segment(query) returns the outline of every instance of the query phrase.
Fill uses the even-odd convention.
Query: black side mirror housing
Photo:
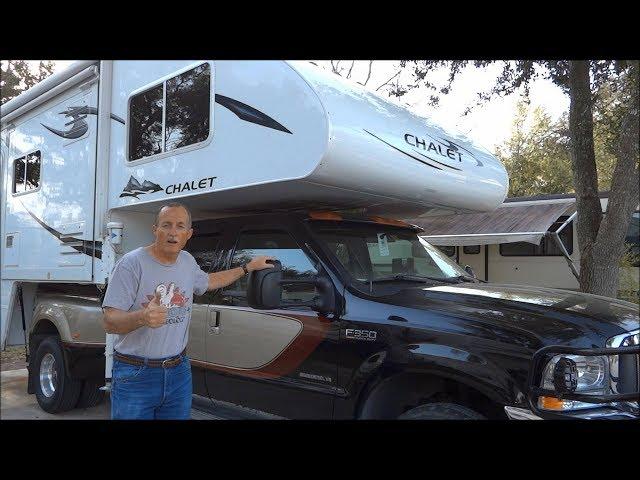
[[[282,301],[282,288],[281,284],[282,278],[282,266],[280,261],[276,260],[274,261],[268,261],[268,263],[273,263],[275,267],[251,272],[249,274],[247,292],[247,300],[250,307],[258,309],[275,309],[279,307]]]
[[[312,302],[298,303],[295,306],[306,306],[322,313],[332,313],[335,309],[335,295],[333,285],[329,278],[323,275],[319,275],[308,280],[283,280],[282,275],[282,266],[280,261],[268,261],[274,264],[274,267],[257,271],[254,271],[249,274],[247,291],[247,300],[250,307],[257,309],[276,309],[287,305],[283,305],[282,298],[282,285],[295,284],[306,284],[315,286],[321,295],[314,297]]]

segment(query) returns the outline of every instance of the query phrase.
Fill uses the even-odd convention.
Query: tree
[[[30,88],[52,74],[53,72],[53,61],[40,61],[37,73],[31,70],[27,61],[21,60],[4,60],[0,62],[0,90],[1,94],[0,103],[4,104],[24,91]]]
[[[509,95],[522,89],[527,97],[531,82],[537,78],[550,79],[570,97],[570,107],[568,123],[569,149],[578,215],[576,224],[581,255],[580,285],[581,291],[615,297],[618,287],[618,265],[625,250],[624,241],[631,215],[638,203],[639,92],[639,61],[526,61],[501,61],[503,68],[490,92],[478,92],[478,103],[486,102],[494,96]],[[431,61],[415,60],[401,62],[402,67],[412,69],[414,86],[422,83],[431,93],[430,103],[437,102],[439,94],[448,94],[456,77],[470,61]],[[602,123],[609,138],[604,148],[616,153],[607,212],[602,216],[598,193],[599,187],[594,136],[594,119],[607,118]],[[428,81],[430,72],[443,67],[450,69],[447,84],[439,89]],[[479,60],[471,63],[478,68],[485,68],[496,61]],[[605,105],[609,105],[609,114],[605,113]],[[401,95],[402,89],[395,94]]]
[[[568,140],[563,134],[563,121],[553,123],[550,117],[542,108],[538,107],[531,113],[526,102],[522,101],[518,103],[511,137],[501,145],[496,147],[496,155],[505,166],[509,175],[509,196],[529,196],[542,194],[565,193],[573,191],[573,187],[571,179],[571,163],[568,146]],[[531,126],[527,129],[525,124],[531,116]]]
[[[505,166],[509,175],[509,197],[569,193],[574,192],[569,141],[568,116],[564,115],[556,122],[552,122],[550,117],[540,106],[531,111],[527,101],[521,100],[517,105],[511,137],[501,145],[497,146],[495,154]],[[616,159],[612,139],[614,135],[612,128],[615,104],[612,100],[612,96],[608,93],[608,99],[601,114],[594,118],[594,145],[599,191],[610,191],[613,171]],[[527,127],[528,120],[531,125]]]

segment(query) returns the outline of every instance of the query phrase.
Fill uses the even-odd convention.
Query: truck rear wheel
[[[97,381],[88,379],[83,381],[80,395],[77,403],[76,408],[91,408],[101,403],[104,398],[104,391],[100,390],[99,388],[104,385],[104,381]]]
[[[33,371],[35,375],[35,392],[38,403],[43,410],[49,413],[58,413],[73,409],[76,405],[81,392],[82,382],[71,378],[67,375],[64,360],[64,356],[58,336],[48,336],[39,345],[34,359],[35,367]]]
[[[480,414],[464,406],[452,403],[434,403],[430,404],[424,404],[406,411],[397,418],[400,420],[485,420],[486,418]]]

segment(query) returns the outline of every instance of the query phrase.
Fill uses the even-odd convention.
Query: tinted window
[[[129,139],[129,159],[134,160],[162,152],[162,132],[163,110],[163,84],[141,93],[131,98],[130,110]]]
[[[40,150],[23,157],[14,160],[13,193],[20,193],[36,189],[40,186],[40,177],[41,157]]]
[[[220,259],[220,234],[206,234],[208,235],[195,236],[190,239],[184,249],[192,254],[200,267],[205,272],[210,273],[217,270]],[[209,291],[200,296],[194,294],[194,303],[207,304],[212,303],[216,292]]]
[[[26,186],[26,190],[29,190],[38,188],[40,184],[40,152],[38,151],[34,153],[27,156]]]
[[[25,157],[14,160],[14,177],[13,192],[16,193],[25,192]]]
[[[464,246],[463,248],[463,252],[466,254],[479,254],[480,252],[480,245],[472,245],[468,246]]]
[[[454,257],[456,253],[455,246],[436,246],[439,250],[449,257]]]
[[[152,88],[131,97],[129,115],[129,152],[128,159],[131,161],[201,142],[207,139],[210,129],[211,75],[209,63],[205,63],[173,77]]]
[[[203,141],[208,137],[209,131],[210,103],[210,64],[203,64],[167,81],[166,87],[167,91],[166,98],[167,103],[165,133],[165,150],[167,151]]]
[[[231,269],[249,261],[255,256],[264,255],[275,257],[282,263],[283,279],[295,279],[310,278],[316,275],[317,271],[307,256],[288,233],[281,231],[259,231],[254,232],[245,232],[240,235],[231,263]],[[314,286],[305,284],[306,285],[284,285],[282,298],[284,303],[291,305],[302,302],[310,301],[318,294]],[[223,295],[231,299],[231,305],[246,305],[247,276],[243,276],[233,284],[225,288]]]

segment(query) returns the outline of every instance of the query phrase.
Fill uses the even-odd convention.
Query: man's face
[[[187,241],[191,238],[193,231],[189,226],[188,213],[183,207],[166,207],[161,210],[157,224],[153,226],[153,232],[156,238],[156,244],[160,251],[167,254],[178,254],[184,247]]]

